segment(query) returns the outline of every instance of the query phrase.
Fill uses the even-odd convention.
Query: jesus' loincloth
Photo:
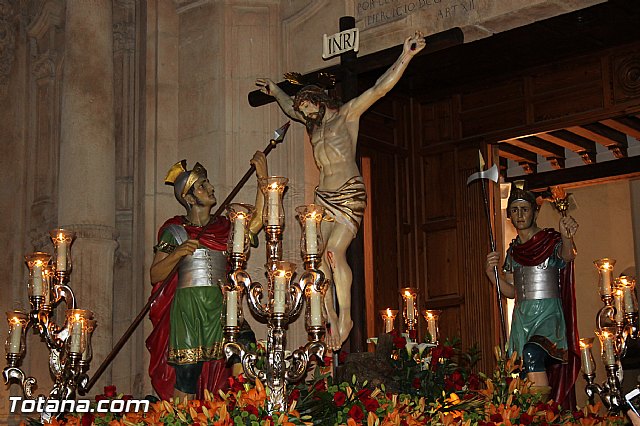
[[[317,204],[325,208],[328,216],[338,222],[346,225],[355,237],[363,217],[367,201],[365,186],[361,176],[357,176],[351,178],[335,191],[319,190],[316,186],[315,193],[315,199]]]

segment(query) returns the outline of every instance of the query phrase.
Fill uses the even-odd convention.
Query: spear
[[[488,228],[491,250],[492,252],[496,250],[496,244],[494,236],[487,192],[487,185],[486,181],[490,180],[496,183],[498,182],[498,170],[495,164],[490,168],[484,171],[485,161],[480,151],[479,153],[479,171],[471,175],[467,180],[467,185],[477,180],[482,181],[482,188],[485,212]],[[499,309],[501,324],[501,330],[502,344],[506,343],[506,324],[501,293],[499,283],[499,275],[497,266],[493,267],[496,284],[496,293]]]
[[[178,263],[165,279],[151,295],[145,305],[101,364],[86,385],[82,383],[79,387],[79,392],[82,396],[88,392],[113,360],[148,313],[153,303],[173,278],[178,269]],[[244,185],[255,171],[255,167],[252,163],[248,170],[244,175],[214,213],[209,223],[210,224],[214,222]],[[266,157],[278,144],[283,142],[286,133],[290,125],[290,120],[282,126],[274,131],[274,137],[270,140],[268,146],[262,151]],[[201,237],[208,225],[205,225],[196,238],[197,240]]]

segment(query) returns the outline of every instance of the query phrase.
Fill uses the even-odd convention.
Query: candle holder
[[[43,309],[50,310],[50,292],[51,294],[50,282],[48,278],[48,273],[45,277],[45,270],[48,270],[48,266],[51,259],[51,255],[43,252],[35,252],[24,257],[29,271],[28,284],[27,284],[29,300],[33,310],[38,310]]]
[[[307,205],[296,207],[297,216],[302,229],[302,235],[300,243],[303,258],[308,256],[313,257],[318,257],[318,254],[324,252],[324,243],[321,232],[321,224],[325,214],[324,207],[313,204]]]
[[[636,281],[635,277],[631,276],[621,276],[615,280],[618,288],[623,292],[624,320],[625,327],[628,334],[636,338],[638,334],[638,303],[635,289]]]
[[[407,327],[406,331],[411,340],[415,340],[417,336],[417,329],[416,329],[418,317],[417,302],[418,289],[411,287],[399,289],[403,299],[403,313],[404,321]]]
[[[394,324],[395,319],[398,313],[398,310],[394,310],[388,308],[380,311],[379,312],[383,320],[384,324],[384,333],[391,333],[395,327]]]
[[[72,269],[71,252],[70,248],[76,236],[75,232],[62,228],[58,228],[50,231],[50,236],[54,246],[54,253],[53,257],[55,260],[55,268],[57,272],[59,281],[61,283],[66,283],[68,280],[68,276]]]
[[[65,399],[74,398],[77,391],[82,392],[91,358],[91,336],[96,324],[90,311],[77,309],[73,291],[68,285],[71,269],[70,247],[76,237],[73,232],[59,228],[52,230],[50,234],[54,247],[54,255],[42,252],[36,252],[24,257],[29,271],[27,287],[31,311],[27,312],[14,311],[8,312],[9,334],[5,347],[7,354],[7,365],[2,372],[5,384],[18,383],[25,398],[34,399],[37,386],[36,378],[27,376],[20,366],[26,350],[25,337],[28,330],[32,329],[45,343],[49,352],[49,370],[55,382],[47,397],[51,399]],[[53,312],[63,301],[66,307],[65,323],[61,326],[55,322]],[[43,413],[40,420],[47,421],[53,416],[49,413]]]
[[[298,282],[291,281],[295,274],[295,264],[282,261],[282,236],[284,221],[281,197],[288,179],[282,178],[262,179],[260,186],[266,199],[263,221],[265,225],[267,258],[266,271],[268,280],[266,290],[261,283],[253,281],[245,269],[246,258],[244,254],[230,253],[229,258],[232,268],[222,288],[225,296],[225,307],[224,311],[226,341],[224,348],[226,358],[239,357],[245,376],[251,380],[258,379],[267,385],[268,392],[267,409],[271,413],[277,410],[286,411],[287,406],[286,391],[286,382],[295,382],[303,378],[312,357],[322,364],[326,347],[323,341],[326,329],[326,315],[323,302],[327,287],[324,275],[317,267],[322,254],[323,242],[316,231],[316,254],[312,242],[310,249],[308,243],[314,233],[303,232],[301,247],[305,269]],[[258,355],[247,350],[236,338],[242,318],[242,296],[246,291],[248,307],[258,320],[267,324],[266,361],[263,368],[258,368]],[[305,346],[292,352],[287,363],[286,346],[286,328],[299,314],[305,301],[307,306],[305,318],[309,341]],[[310,205],[298,210],[309,214],[314,211],[320,216],[312,218],[317,226],[322,218],[322,212]]]
[[[593,262],[597,269],[599,274],[598,283],[598,290],[602,301],[607,305],[611,305],[613,296],[613,269],[617,260],[606,258],[602,258],[596,260]]]
[[[439,329],[438,327],[439,317],[442,312],[441,310],[423,310],[423,316],[427,323],[427,330],[429,334],[430,338],[429,343],[437,344],[439,341]]]
[[[231,229],[228,242],[227,253],[241,253],[245,254],[248,252],[250,245],[249,233],[247,228],[255,213],[255,208],[251,205],[239,203],[232,203],[227,208],[227,215],[231,223]]]

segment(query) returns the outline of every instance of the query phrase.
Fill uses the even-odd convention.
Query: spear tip
[[[287,121],[284,125],[274,131],[274,136],[273,141],[277,143],[278,143],[282,142],[291,122]]]

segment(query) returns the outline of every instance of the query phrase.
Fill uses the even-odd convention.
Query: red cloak
[[[562,307],[566,325],[567,348],[568,362],[564,364],[555,364],[549,368],[549,381],[552,388],[552,398],[566,409],[576,409],[575,383],[580,372],[581,364],[581,359],[578,334],[575,295],[575,285],[574,266],[573,262],[567,262],[565,268],[560,271],[560,288]],[[552,255],[557,243],[561,241],[560,233],[552,229],[548,228],[540,231],[525,243],[512,246],[512,255],[514,260],[522,265],[529,266],[536,266]]]
[[[153,387],[163,401],[173,397],[175,381],[175,369],[167,363],[170,326],[170,310],[177,284],[177,274],[173,274],[169,282],[151,305],[149,317],[154,327],[146,341],[146,346],[150,353],[149,373]],[[158,242],[168,224],[183,225],[190,238],[195,239],[202,230],[203,232],[199,239],[201,245],[214,250],[221,251],[226,249],[230,225],[226,218],[220,217],[214,222],[203,228],[187,225],[183,216],[175,216],[164,223],[158,231]],[[203,399],[204,388],[213,391],[223,387],[231,374],[225,359],[205,361],[198,383],[198,398]],[[158,282],[153,285],[152,295],[158,290],[162,282]]]

